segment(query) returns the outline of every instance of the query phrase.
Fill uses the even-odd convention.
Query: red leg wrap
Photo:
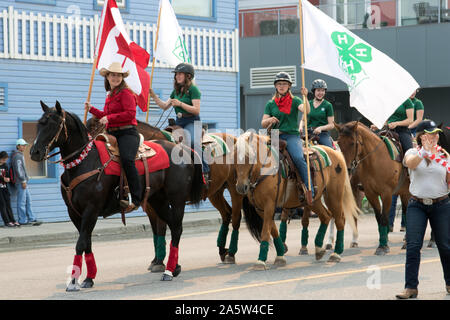
[[[74,258],[71,277],[74,278],[78,279],[82,272],[82,255],[75,255]]]
[[[87,267],[87,277],[93,279],[95,279],[97,271],[97,268],[95,260],[93,253],[89,253],[91,254],[85,254],[85,259]]]
[[[170,251],[166,269],[172,272],[174,272],[175,269],[178,262],[178,256],[179,248],[173,246],[171,242],[170,245]]]

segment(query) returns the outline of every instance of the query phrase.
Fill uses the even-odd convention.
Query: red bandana
[[[447,171],[447,173],[450,173],[450,163],[447,158],[446,154],[442,152],[442,148],[438,145],[435,147],[437,152],[438,153],[434,154],[427,152],[422,148],[418,146],[417,148],[419,151],[419,156],[420,154],[423,158],[427,158],[443,166]]]
[[[274,99],[280,111],[286,114],[290,114],[291,110],[292,102],[292,98],[290,94],[286,94],[286,95],[279,98],[276,98]]]

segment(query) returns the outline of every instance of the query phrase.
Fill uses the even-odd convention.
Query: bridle
[[[380,145],[382,144],[383,140],[381,139],[375,148],[360,159],[357,159],[359,154],[358,146],[359,144],[363,145],[363,143],[359,141],[358,136],[358,132],[359,131],[355,130],[355,154],[354,158],[351,162],[350,164],[350,168],[348,168],[348,174],[353,175],[357,168],[360,163],[364,160],[370,155],[377,150]]]
[[[51,163],[58,163],[63,161],[62,159],[58,161],[51,161],[49,160],[48,159],[56,155],[61,153],[61,151],[48,155],[51,149],[50,148],[53,143],[58,140],[61,133],[64,128],[65,137],[65,141],[69,140],[68,139],[68,136],[66,122],[66,113],[63,109],[62,112],[62,116],[58,116],[61,120],[58,131],[51,141],[49,142],[45,148],[45,155],[43,160],[47,160]]]

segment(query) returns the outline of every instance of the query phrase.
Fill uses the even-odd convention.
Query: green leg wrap
[[[266,241],[262,241],[260,245],[260,251],[259,255],[258,260],[266,262],[265,261],[267,260],[267,256],[269,247],[269,243]]]
[[[156,255],[157,241],[157,235],[155,234],[153,234],[153,240],[155,252],[155,256]]]
[[[284,256],[284,253],[285,249],[284,244],[281,238],[282,237],[277,237],[279,238],[275,238],[274,241],[275,249],[276,247],[277,256]]]
[[[340,230],[342,231],[337,231],[337,234],[335,248],[334,252],[340,255],[343,253],[344,249],[344,230]]]
[[[315,240],[315,246],[318,247],[322,247],[323,245],[323,240],[325,236],[328,225],[324,224],[321,223],[317,234]]]
[[[287,229],[287,225],[286,221],[281,221],[279,228],[279,235],[283,243],[286,241]]]
[[[157,242],[155,250],[156,252],[156,258],[163,261],[165,259],[166,253],[166,245],[165,236],[157,236]]]
[[[218,235],[217,242],[217,247],[220,247],[225,248],[226,244],[226,240],[229,229],[228,224],[222,224]]]
[[[378,228],[379,232],[379,245],[382,246],[386,246],[388,243],[388,233],[389,229],[388,226],[382,226],[380,224]]]
[[[231,254],[235,254],[238,250],[238,245],[239,231],[237,230],[233,230],[231,236],[230,244],[228,252]]]
[[[305,229],[305,226],[302,230],[301,239],[301,245],[303,246],[307,246],[308,244],[308,240],[309,234],[307,226]]]

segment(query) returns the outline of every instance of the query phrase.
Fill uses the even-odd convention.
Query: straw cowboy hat
[[[110,72],[119,73],[123,74],[123,78],[125,78],[129,75],[129,71],[123,71],[123,70],[120,63],[118,62],[114,62],[107,68],[103,68],[99,71],[100,75],[104,76],[104,77],[108,75]]]

